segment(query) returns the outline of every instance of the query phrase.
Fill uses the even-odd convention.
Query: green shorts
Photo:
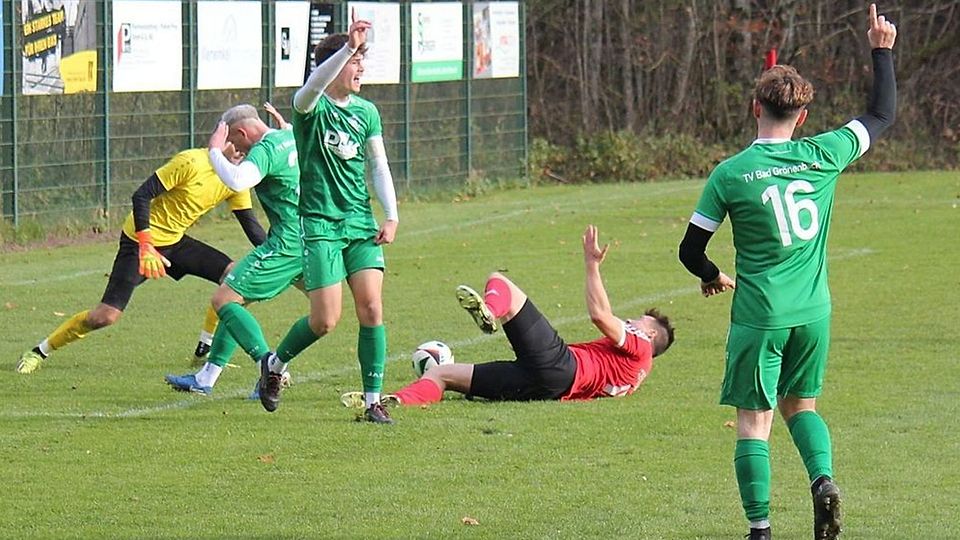
[[[254,249],[233,267],[224,281],[227,286],[248,301],[261,301],[268,300],[278,295],[302,278],[303,272],[303,259],[299,253],[284,253],[276,250],[267,242]]]
[[[775,408],[778,396],[788,395],[803,398],[820,396],[826,368],[830,337],[830,316],[818,321],[797,327],[781,329],[759,329],[731,322],[727,340],[725,373],[721,391],[720,403],[750,410],[767,410]]]
[[[385,269],[383,247],[374,242],[378,229],[371,216],[337,221],[306,217],[302,218],[304,248],[303,269],[305,288],[309,291],[334,285],[357,272],[366,269]]]

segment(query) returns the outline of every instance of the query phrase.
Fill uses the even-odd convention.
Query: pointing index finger
[[[869,11],[868,18],[871,28],[878,28],[877,12],[876,3],[871,3],[869,7]]]

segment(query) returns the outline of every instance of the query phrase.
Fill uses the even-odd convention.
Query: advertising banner
[[[328,36],[334,32],[334,4],[319,2],[311,2],[309,17],[308,44],[306,55],[305,68],[303,76],[304,82],[315,66],[315,59],[314,50],[315,46]]]
[[[308,34],[310,11],[310,2],[304,1],[289,1],[275,3],[275,60],[274,87],[290,87],[302,85],[308,49]]]
[[[66,0],[58,2],[31,0],[20,0],[22,74],[22,92],[26,95],[92,92],[97,90],[97,42],[96,25],[97,21],[96,4],[95,0]]]
[[[174,91],[182,89],[182,4],[177,0],[125,0],[113,2],[113,12],[111,34],[113,38],[113,70],[112,91],[117,92],[158,91]]]
[[[234,1],[230,2],[200,1],[197,5],[197,89],[256,88],[261,86],[262,74],[262,50],[261,3],[257,1]]]
[[[458,2],[438,2],[436,3],[414,3],[410,5],[412,29],[411,42],[411,82],[420,82],[458,80],[463,77],[463,5]]]
[[[400,82],[400,12],[398,3],[351,2],[347,4],[349,21],[354,17],[359,20],[366,20],[372,22],[372,27],[367,36],[367,45],[368,49],[364,65],[365,70],[361,80],[362,84],[396,84]]]
[[[518,77],[520,52],[519,41],[519,11],[517,2],[489,2],[474,4],[473,22],[474,34],[474,57],[473,74],[474,78],[487,78]]]

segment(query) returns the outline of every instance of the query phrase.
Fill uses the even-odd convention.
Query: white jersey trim
[[[695,211],[690,220],[690,223],[710,232],[715,232],[719,227],[721,223],[707,217]]]
[[[852,130],[858,139],[860,148],[859,151],[858,158],[863,156],[870,148],[870,136],[865,126],[858,120],[853,119],[844,126]]]
[[[636,336],[644,341],[651,342],[651,339],[644,331],[630,323],[623,322],[623,336],[618,344],[618,346],[622,348],[626,341],[626,338],[628,333]]]

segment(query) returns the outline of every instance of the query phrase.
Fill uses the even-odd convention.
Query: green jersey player
[[[342,282],[346,280],[353,295],[359,325],[358,354],[366,406],[363,418],[374,423],[393,423],[380,401],[386,354],[386,335],[383,323],[382,298],[384,259],[382,246],[394,240],[398,219],[395,191],[384,148],[380,115],[374,104],[356,95],[360,90],[368,22],[354,20],[347,34],[333,34],[316,46],[317,66],[293,98],[293,129],[298,148],[301,174],[299,210],[303,232],[304,281],[310,300],[310,314],[293,325],[269,361],[262,363],[260,397],[265,410],[274,411],[279,403],[280,378],[290,360],[336,326],[342,312]],[[367,187],[365,168],[370,165],[373,187],[384,210],[385,220],[380,226],[374,218]]]
[[[243,305],[250,302],[267,300],[277,296],[302,278],[299,211],[299,184],[300,178],[297,147],[292,131],[288,129],[271,129],[261,120],[255,107],[245,104],[227,110],[209,142],[210,161],[222,182],[234,190],[254,188],[271,225],[265,241],[233,266],[211,300],[221,322],[216,331],[207,362],[197,373],[181,376],[166,375],[167,383],[178,390],[209,394],[238,344],[253,360],[258,361],[270,352],[259,323]],[[231,143],[246,156],[237,166],[225,159],[222,149]]]
[[[705,297],[735,288],[720,403],[737,407],[737,439],[734,462],[742,503],[751,528],[749,538],[770,538],[769,508],[770,488],[769,438],[775,406],[780,409],[809,474],[814,506],[814,538],[833,539],[840,533],[840,493],[833,480],[832,451],[828,427],[816,411],[816,397],[821,394],[829,344],[830,296],[827,284],[826,247],[838,174],[868,150],[869,146],[894,120],[896,93],[892,52],[897,30],[870,5],[868,39],[872,48],[874,81],[867,112],[839,129],[793,141],[793,131],[805,121],[814,88],[790,66],[774,66],[762,74],[754,91],[753,112],[757,120],[757,138],[749,147],[719,164],[710,175],[680,247],[680,259],[688,270],[699,277]],[[705,256],[706,244],[725,218],[730,217],[736,254],[736,282],[724,274]]]

